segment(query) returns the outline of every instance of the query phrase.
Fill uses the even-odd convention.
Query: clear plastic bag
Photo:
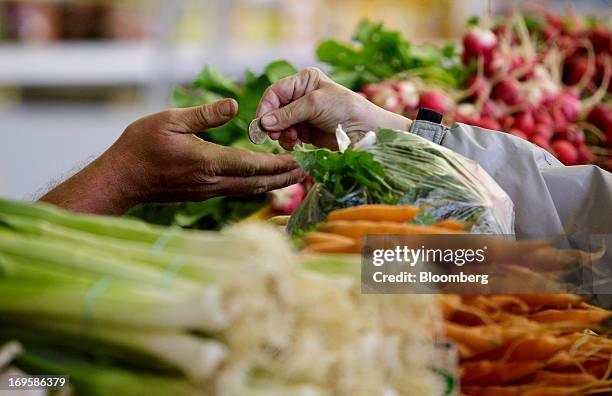
[[[443,219],[452,218],[460,220],[469,225],[469,231],[475,233],[498,234],[514,234],[514,207],[512,201],[496,182],[475,162],[414,134],[395,130],[381,129],[374,144],[356,144],[353,148],[368,152],[384,169],[384,184],[390,188],[393,196],[390,202],[382,202],[364,183],[357,181],[347,194],[340,196],[334,193],[322,183],[318,183],[311,189],[299,208],[293,214],[288,224],[288,231],[293,234],[301,230],[308,229],[325,219],[329,211],[340,208],[375,203],[392,203],[396,205],[415,205],[423,209],[413,221],[417,223],[430,224]],[[346,151],[341,155],[347,155]]]

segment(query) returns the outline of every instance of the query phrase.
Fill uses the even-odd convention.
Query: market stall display
[[[586,296],[574,294],[362,294],[360,255],[367,235],[486,235],[502,266],[531,281],[559,281],[573,270],[587,268],[604,253],[557,249],[553,240],[513,241],[514,206],[508,196],[477,163],[411,133],[387,129],[365,133],[353,143],[339,125],[337,132],[339,151],[300,146],[292,155],[309,174],[307,182],[249,198],[218,197],[201,202],[140,205],[121,218],[74,214],[47,205],[0,200],[0,374],[6,366],[29,373],[68,375],[76,395],[169,395],[459,395],[582,395],[612,392],[612,341],[609,330],[612,312],[594,305]],[[420,106],[443,113],[448,124],[456,121],[512,134],[545,148],[567,165],[595,163],[611,169],[612,129],[611,87],[612,67],[612,33],[604,21],[572,15],[565,17],[515,14],[506,20],[472,19],[462,43],[416,45],[379,23],[360,22],[352,43],[326,39],[316,51],[334,79],[385,109],[413,118]],[[277,153],[283,148],[263,135],[250,140],[247,131],[265,88],[296,70],[289,62],[270,63],[259,76],[247,69],[243,82],[233,81],[207,65],[188,87],[176,87],[172,102],[181,108],[232,97],[239,103],[239,115],[228,123],[197,135],[214,143]],[[276,226],[259,222],[278,215],[292,216],[273,219]]]
[[[359,48],[333,41],[324,42],[318,49],[319,57],[333,66],[333,76],[341,83],[361,92],[367,98],[385,109],[413,117],[418,107],[430,108],[446,115],[449,124],[456,121],[488,129],[503,131],[528,140],[546,149],[567,165],[594,163],[610,170],[610,83],[612,76],[612,32],[605,21],[571,14],[567,17],[516,14],[503,20],[473,19],[460,47],[449,45],[442,47],[428,45],[416,47],[396,32],[385,30],[382,24],[361,23],[355,35]]]

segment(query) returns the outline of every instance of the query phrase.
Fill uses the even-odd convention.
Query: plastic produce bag
[[[346,135],[339,126],[337,133],[339,146],[343,152],[334,152],[324,149],[296,151],[294,157],[309,173],[316,183],[300,206],[293,214],[288,224],[288,231],[293,234],[310,228],[323,220],[331,210],[340,208],[375,203],[402,205],[415,205],[422,208],[413,223],[430,224],[448,218],[458,219],[469,225],[469,232],[492,234],[514,234],[514,208],[511,199],[477,163],[414,134],[397,130],[381,129],[376,137],[370,132],[360,141],[351,146],[347,146]]]

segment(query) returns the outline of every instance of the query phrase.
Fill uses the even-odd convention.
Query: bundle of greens
[[[316,52],[320,61],[329,64],[332,68],[331,75],[334,80],[351,89],[358,90],[365,84],[378,82],[401,74],[406,78],[417,78],[450,88],[457,88],[468,77],[468,70],[462,65],[460,55],[455,45],[449,44],[442,47],[427,44],[417,46],[410,43],[398,32],[383,29],[383,24],[365,20],[359,23],[353,37],[354,43],[345,43],[332,39],[324,41],[318,47]]]
[[[68,375],[78,394],[97,395],[119,394],[124,395],[379,395],[391,393],[406,395],[443,395],[448,377],[435,363],[434,329],[438,328],[439,316],[433,295],[360,295],[359,257],[295,256],[282,234],[273,228],[255,223],[229,227],[222,232],[204,232],[154,226],[136,220],[72,214],[41,204],[27,204],[0,200],[0,346],[13,340],[22,344],[25,350],[12,364],[29,373]]]
[[[470,231],[481,233],[512,234],[514,214],[512,202],[502,189],[473,161],[413,134],[387,129],[380,129],[377,136],[377,143],[362,151],[349,149],[341,153],[322,149],[297,151],[293,156],[309,173],[317,183],[290,219],[288,226],[289,231],[294,234],[310,228],[325,219],[328,213],[335,209],[366,204],[414,205],[423,209],[411,222],[429,224],[450,218],[459,220],[470,226]]]
[[[200,138],[221,145],[238,147],[257,151],[278,152],[283,149],[271,139],[262,145],[254,145],[248,139],[247,130],[248,124],[255,116],[257,105],[266,88],[272,83],[297,71],[290,63],[281,60],[269,64],[260,75],[256,75],[249,69],[245,70],[244,82],[240,85],[209,66],[205,66],[192,83],[187,87],[178,86],[174,90],[172,96],[173,103],[179,107],[190,107],[212,102],[224,98],[234,98],[238,102],[239,108],[237,116],[227,123],[199,134]],[[130,216],[140,218],[150,223],[164,225],[175,225],[186,228],[218,230],[224,226],[249,216],[266,205],[269,201],[267,194],[259,194],[246,201],[244,197],[226,197],[211,199],[201,202],[193,202],[169,204],[146,204],[137,206],[129,212]]]

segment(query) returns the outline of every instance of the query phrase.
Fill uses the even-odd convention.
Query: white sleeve
[[[567,231],[569,237],[597,233],[612,233],[612,174],[592,165],[572,166],[565,166],[545,150],[520,138],[504,133],[458,123],[451,129],[426,121],[414,121],[411,131],[477,162],[480,166],[488,172],[513,201],[515,208],[515,231],[518,239],[557,236]]]

